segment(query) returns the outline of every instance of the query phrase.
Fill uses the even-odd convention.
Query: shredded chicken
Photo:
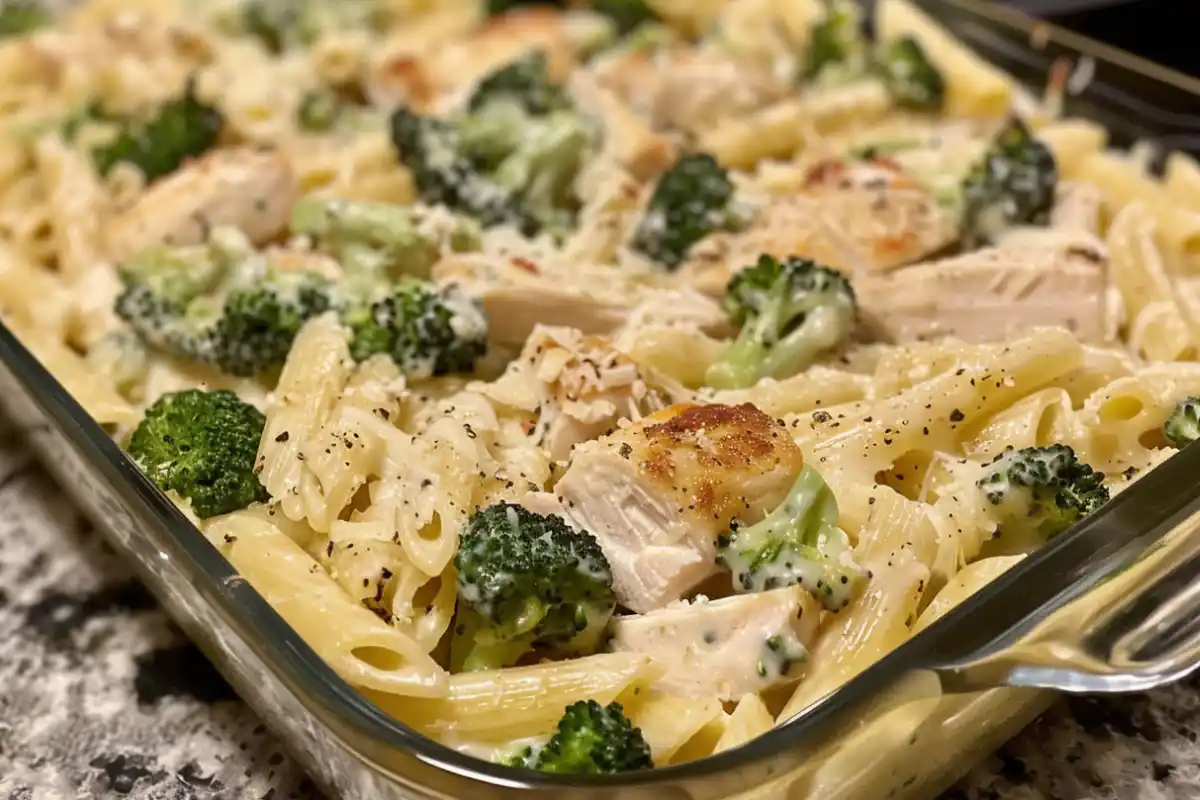
[[[659,608],[682,596],[714,572],[716,537],[727,530],[732,518],[759,519],[785,496],[802,464],[802,454],[783,428],[752,405],[675,405],[576,448],[570,465],[554,489],[572,523],[596,536],[612,566],[619,603],[641,614]]]
[[[670,401],[686,399],[690,392],[640,366],[601,337],[587,336],[572,328],[538,326],[534,330],[519,358],[510,364],[502,378],[479,389],[492,401],[536,415],[529,437],[556,461],[566,460],[576,445],[595,438],[614,428],[620,420],[637,420],[668,405]]]
[[[497,343],[522,346],[538,324],[575,328],[586,334],[610,335],[634,313],[655,313],[659,319],[687,319],[707,331],[722,331],[728,327],[728,318],[717,303],[693,291],[666,288],[667,280],[653,272],[583,264],[558,264],[551,258],[541,262],[517,255],[474,254],[449,256],[433,267],[432,279],[439,284],[453,282],[464,286],[479,298],[489,319],[489,337]]]
[[[673,603],[647,614],[615,617],[611,625],[611,649],[617,651],[651,654],[666,670],[654,687],[678,696],[732,700],[798,679],[815,635],[820,616],[819,603],[807,592],[796,586],[753,594],[733,596],[711,601],[704,597]]]
[[[755,111],[783,98],[793,89],[788,77],[757,63],[735,59],[728,51],[715,46],[700,48],[679,46],[647,50],[626,50],[598,60],[594,69],[597,79],[635,110],[650,119],[655,128],[684,130],[693,133],[703,132],[722,120]]]

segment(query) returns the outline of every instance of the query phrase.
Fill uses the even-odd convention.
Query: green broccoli
[[[230,242],[224,231],[216,231],[205,247],[145,251],[118,269],[124,287],[115,304],[116,313],[149,345],[181,358],[207,363],[233,376],[257,376],[282,365],[298,332],[308,320],[333,310],[352,331],[351,353],[360,360],[379,353],[389,353],[408,376],[418,377],[471,371],[486,348],[487,322],[477,304],[456,286],[437,287],[410,277],[392,286],[390,279],[367,279],[347,288],[311,271],[277,269],[241,241]]]
[[[376,0],[301,0],[246,0],[240,5],[218,15],[217,24],[228,33],[253,37],[270,53],[278,55],[290,49],[311,46],[324,30],[366,29],[370,30],[379,29],[386,22],[388,15],[387,7]]]
[[[855,0],[825,0],[823,16],[810,30],[802,68],[801,78],[808,81],[839,82],[846,78],[863,74],[868,66],[868,50],[861,28],[862,17],[859,5]]]
[[[255,461],[265,422],[263,414],[228,390],[210,391],[194,389],[164,395],[148,408],[143,419],[131,435],[126,449],[129,455],[150,480],[164,492],[172,490],[190,501],[192,510],[201,518],[225,514],[269,498],[255,471]]]
[[[293,339],[305,321],[337,306],[334,287],[328,280],[309,272],[276,270],[256,255],[240,237],[230,242],[218,231],[206,246],[173,250],[153,249],[139,254],[118,269],[123,288],[116,301],[115,310],[147,344],[179,357],[204,362],[234,376],[255,376],[280,365],[285,360]]]
[[[473,217],[486,227],[510,223],[528,236],[544,231],[560,236],[572,225],[579,203],[573,184],[594,138],[592,124],[577,111],[564,107],[560,91],[549,81],[542,56],[532,56],[502,68],[480,82],[463,113],[443,119],[419,115],[403,105],[391,115],[391,138],[402,162],[411,169],[420,198],[429,205],[439,204]]]
[[[21,35],[49,25],[53,22],[53,15],[39,0],[5,0],[0,5],[0,38],[5,38]]]
[[[372,302],[350,304],[342,311],[342,320],[352,331],[351,354],[355,359],[362,360],[381,353],[390,355],[404,374],[412,379],[471,372],[487,347],[487,321],[478,303],[453,284],[437,287],[432,284],[406,277]]]
[[[911,37],[902,37],[883,45],[877,53],[873,66],[884,82],[890,95],[899,107],[920,111],[936,111],[941,109],[945,98],[946,89],[945,80],[936,66],[930,62],[919,42]]]
[[[302,96],[299,104],[296,109],[296,124],[303,130],[314,132],[325,132],[333,129],[346,111],[346,102],[338,93],[326,87],[306,91]]]
[[[764,254],[755,265],[739,272],[730,281],[725,291],[724,306],[740,329],[738,337],[707,370],[706,379],[709,385],[722,389],[746,388],[765,377],[780,378],[791,376],[810,365],[816,357],[837,347],[849,337],[855,325],[857,305],[851,283],[839,273],[806,259],[792,257],[782,262]]]
[[[548,70],[548,64],[544,51],[532,51],[485,76],[475,87],[467,101],[468,113],[478,113],[494,103],[514,103],[533,116],[540,116],[556,111],[570,110],[571,106],[562,87],[552,82]]]
[[[994,236],[1009,226],[1027,224],[1044,224],[1055,199],[1058,172],[1054,156],[1047,146],[1036,139],[1026,125],[1018,117],[1012,117],[995,136],[982,160],[971,169],[961,185],[963,206],[962,237],[965,247],[976,247],[991,241]]]
[[[1094,512],[1109,500],[1109,490],[1103,483],[1104,476],[1085,463],[1079,461],[1073,449],[1066,445],[1057,444],[1044,447],[1031,447],[1015,450],[1010,446],[986,466],[983,476],[976,483],[985,494],[991,515],[998,525],[997,535],[1010,539],[1041,541],[1064,531],[1080,519]]]
[[[642,220],[634,232],[630,243],[631,247],[669,270],[674,270],[682,264],[691,248],[711,233],[723,230],[733,231],[743,227],[745,220],[734,199],[735,187],[725,171],[710,154],[699,153],[682,156],[660,177],[649,201]]]
[[[1200,438],[1200,397],[1187,397],[1179,403],[1163,425],[1164,436],[1173,447],[1181,448]]]
[[[565,654],[586,654],[596,651],[615,606],[610,565],[592,535],[572,528],[559,516],[538,514],[514,504],[502,503],[478,511],[468,518],[455,559],[459,600],[458,619],[451,647],[451,661],[466,671],[510,666],[528,652],[542,649]]]
[[[734,589],[741,592],[759,592],[798,584],[819,599],[832,612],[847,606],[865,577],[864,573],[853,561],[848,535],[838,527],[838,506],[833,494],[815,469],[805,464],[785,500],[759,523],[744,527],[734,524],[731,532],[718,538],[718,562],[732,570]]]
[[[101,175],[106,175],[119,163],[128,163],[137,167],[149,182],[175,171],[185,160],[199,156],[215,146],[224,126],[223,117],[217,109],[202,102],[195,95],[194,82],[189,81],[182,95],[163,104],[150,117],[143,119],[124,118],[120,120],[120,130],[112,140],[92,148],[92,162]],[[96,111],[102,117],[112,119],[100,111]]]
[[[567,707],[552,737],[543,748],[530,749],[506,760],[507,765],[560,774],[607,774],[654,768],[651,750],[640,729],[631,723],[620,704],[614,702],[604,707],[594,700],[578,701]]]
[[[404,274],[428,278],[430,269],[442,255],[443,242],[456,252],[476,251],[480,245],[480,232],[476,223],[468,218],[449,216],[444,225],[422,207],[325,198],[304,197],[294,206],[290,226],[293,233],[311,237],[327,250],[350,272],[385,280]]]

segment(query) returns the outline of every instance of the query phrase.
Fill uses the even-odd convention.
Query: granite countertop
[[[98,534],[87,524],[21,445],[0,435],[0,800],[46,800],[125,797],[146,800],[270,799],[317,800],[322,796],[271,735],[167,617]],[[1200,676],[1187,683],[1149,694],[1107,699],[1067,699],[981,766],[941,800],[1182,800],[1200,797]]]

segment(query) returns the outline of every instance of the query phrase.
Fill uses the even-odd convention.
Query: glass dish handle
[[[1014,641],[1000,642],[980,656],[946,664],[936,669],[946,692],[962,692],[1002,686],[1051,689],[1070,693],[1111,693],[1143,691],[1177,680],[1200,668],[1200,513],[1192,513],[1130,566],[1120,568],[1083,593],[1060,606]]]

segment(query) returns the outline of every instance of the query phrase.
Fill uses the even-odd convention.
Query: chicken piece
[[[864,276],[855,285],[863,325],[878,337],[897,343],[950,336],[971,342],[1001,341],[1017,331],[1036,326],[1064,326],[1083,342],[1103,342],[1106,335],[1106,277],[1107,255],[1097,240],[1082,233],[1073,237],[1064,232],[1045,229],[1022,231],[1020,238],[1010,238],[1006,244],[885,275]]]
[[[793,90],[789,78],[754,62],[735,59],[729,52],[717,47],[676,46],[647,50],[627,49],[597,60],[593,73],[601,85],[612,91],[635,111],[647,117],[656,128],[682,130],[698,134],[714,126],[722,119],[739,116],[762,108],[788,95]]]
[[[299,185],[288,160],[278,152],[240,148],[213,151],[148,186],[133,204],[116,214],[107,225],[107,242],[110,256],[118,262],[148,247],[158,245],[181,246],[203,243],[211,229],[228,226],[237,227],[257,246],[268,242],[285,230],[293,206],[299,196]]]
[[[818,601],[798,586],[784,588],[710,601],[704,597],[676,602],[643,615],[617,616],[612,619],[610,648],[615,651],[649,654],[666,669],[653,687],[672,695],[729,701],[798,679],[816,633],[821,611]]]
[[[733,274],[755,263],[760,254],[767,253],[779,258],[803,256],[853,276],[883,272],[918,261],[953,243],[959,235],[954,215],[939,205],[933,192],[910,176],[891,159],[878,157],[868,161],[823,160],[809,167],[798,193],[768,198],[745,232],[716,234],[701,241],[679,273],[690,286],[714,296],[720,295]]]
[[[572,328],[538,326],[527,341],[519,358],[511,363],[502,377],[480,390],[494,401],[536,416],[530,435],[532,441],[547,451],[553,460],[566,461],[576,445],[595,438],[614,428],[620,419],[637,420],[668,405],[670,400],[683,400],[691,394],[684,389],[640,366],[601,337],[584,335]]]
[[[1055,192],[1055,200],[1051,209],[1048,226],[1055,229],[1082,231],[1099,236],[1101,225],[1101,213],[1104,203],[1104,194],[1101,189],[1089,183],[1064,181],[1059,183]]]
[[[571,463],[554,489],[570,522],[596,536],[613,569],[615,594],[623,606],[642,614],[675,601],[714,572],[716,537],[729,529],[732,518],[759,519],[783,499],[804,462],[800,450],[779,424],[748,403],[740,406],[677,404],[575,449]]]
[[[371,67],[366,81],[368,94],[374,104],[389,106],[401,102],[410,104],[418,111],[429,111],[436,97],[456,94],[468,88],[489,73],[532,50],[539,50],[546,55],[550,77],[556,81],[565,81],[584,54],[610,34],[605,21],[591,13],[560,10],[545,6],[520,7],[487,19],[483,24],[430,48],[425,42],[408,39],[397,46],[388,47],[386,54]],[[459,24],[459,19],[444,15],[451,25]],[[437,31],[431,31],[433,41],[437,41]]]
[[[540,264],[525,256],[499,256],[484,254],[462,254],[447,257],[432,268],[431,275],[436,284],[459,283],[480,300],[489,321],[489,340],[506,345],[523,345],[537,325],[573,327],[585,334],[606,336],[617,329],[636,311],[650,304],[659,307],[658,319],[686,320],[709,332],[719,332],[728,329],[728,317],[712,299],[691,291],[669,288],[669,278],[652,272],[637,272],[617,267],[582,264],[556,264],[550,259]]]
[[[678,142],[654,130],[649,120],[638,114],[614,92],[600,84],[593,74],[585,70],[579,70],[572,74],[568,87],[572,97],[582,110],[602,122],[604,129],[603,139],[604,155],[610,157],[637,181],[648,181],[662,173],[673,164],[678,154]]]

